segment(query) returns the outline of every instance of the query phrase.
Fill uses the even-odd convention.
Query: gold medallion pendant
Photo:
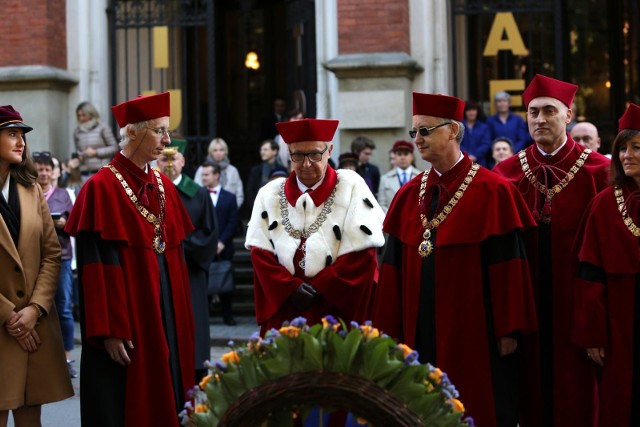
[[[427,229],[423,234],[423,238],[424,240],[419,244],[418,251],[419,255],[423,258],[427,257],[432,253],[433,249],[433,245],[430,240],[431,236],[430,230]]]
[[[162,238],[162,231],[161,227],[157,225],[155,228],[155,236],[153,240],[153,247],[154,251],[156,254],[160,254],[164,253],[166,246],[165,242]]]
[[[418,247],[418,253],[423,258],[428,257],[434,250],[434,245],[431,241],[431,230],[437,229],[448,216],[463,196],[469,185],[470,185],[480,166],[474,163],[471,167],[467,175],[454,195],[440,213],[436,217],[429,221],[424,213],[420,213],[420,218],[424,229],[423,240]],[[422,204],[426,189],[426,185],[430,169],[422,175],[418,202],[419,208]]]

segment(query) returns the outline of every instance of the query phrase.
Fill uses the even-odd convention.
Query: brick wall
[[[409,0],[338,0],[339,54],[400,51],[410,53],[409,17]]]
[[[5,14],[2,33],[2,49],[0,49],[0,66],[45,65],[66,69],[67,65],[65,0],[3,0]]]

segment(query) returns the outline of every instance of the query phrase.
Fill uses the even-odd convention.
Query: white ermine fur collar
[[[318,231],[310,235],[306,242],[305,275],[312,278],[340,256],[373,247],[381,247],[384,243],[382,226],[385,215],[363,179],[354,171],[340,169],[338,173],[334,202],[330,212]],[[290,273],[294,274],[294,255],[301,241],[289,235],[282,224],[282,218],[280,204],[280,191],[284,178],[268,182],[260,189],[256,198],[248,227],[245,244],[246,248],[255,247],[273,252],[279,261]],[[289,220],[294,230],[308,229],[316,220],[324,205],[316,206],[309,194],[302,194],[298,199],[295,206],[287,205]]]

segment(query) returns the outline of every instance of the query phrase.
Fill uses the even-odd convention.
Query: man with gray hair
[[[511,97],[507,92],[501,91],[495,94],[494,99],[495,106],[497,111],[495,115],[488,117],[486,122],[490,129],[491,136],[491,140],[501,137],[508,137],[513,143],[515,153],[529,146],[532,142],[528,132],[526,124],[522,117],[510,111],[510,103]]]
[[[413,126],[409,133],[424,160],[433,166],[401,187],[391,203],[382,229],[389,235],[372,310],[374,324],[384,332],[414,348],[419,354],[420,362],[436,364],[446,372],[459,389],[469,415],[481,426],[516,427],[518,420],[517,351],[520,335],[536,329],[535,309],[523,234],[535,224],[515,186],[472,161],[460,150],[463,128],[464,101],[451,96],[413,93]]]
[[[113,107],[112,111],[122,130],[122,151],[83,185],[64,230],[76,237],[79,285],[82,300],[81,419],[83,425],[100,426],[178,426],[178,414],[183,407],[187,391],[194,385],[194,327],[187,270],[183,254],[182,242],[194,228],[172,181],[148,164],[159,157],[170,142],[169,134],[170,94],[166,93],[136,98]]]

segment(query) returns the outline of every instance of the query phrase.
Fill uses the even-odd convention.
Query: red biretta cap
[[[635,104],[631,103],[625,112],[619,120],[618,133],[625,129],[636,130],[640,130],[640,106]]]
[[[462,121],[464,112],[465,102],[459,98],[444,95],[413,92],[413,115],[422,115],[454,120],[458,121]]]
[[[276,123],[276,126],[283,140],[288,144],[306,141],[322,141],[327,142],[332,141],[339,122],[338,120],[312,119],[303,119],[301,120],[291,121]]]
[[[525,90],[522,94],[522,98],[525,106],[527,108],[530,101],[538,97],[551,97],[559,100],[570,108],[577,90],[578,86],[574,84],[562,81],[542,75],[536,74]]]
[[[391,151],[393,152],[402,151],[407,151],[413,153],[414,149],[414,144],[411,143],[407,141],[401,140],[399,140],[394,143]]]
[[[129,124],[137,123],[162,117],[170,116],[170,92],[163,92],[165,93],[147,96],[140,96],[112,107],[112,111],[118,123],[121,128]]]

